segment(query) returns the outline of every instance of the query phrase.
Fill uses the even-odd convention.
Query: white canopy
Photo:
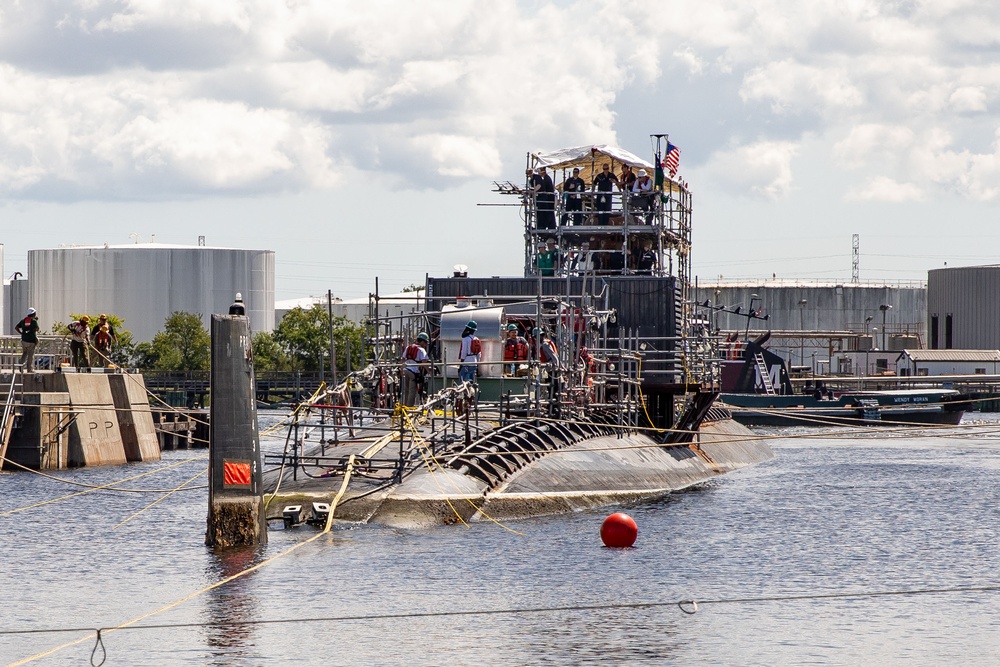
[[[551,170],[571,170],[578,167],[581,171],[580,176],[588,183],[592,183],[594,178],[600,171],[604,163],[610,163],[612,172],[619,174],[621,165],[627,164],[635,170],[644,169],[648,171],[650,177],[654,177],[654,165],[622,148],[605,144],[565,148],[547,152],[530,153],[530,165],[534,170],[543,166]],[[664,185],[665,189],[674,190],[681,187],[666,177]]]
[[[594,168],[594,175],[604,162],[610,162],[613,170],[623,164],[627,164],[636,169],[642,168],[652,170],[653,165],[628,151],[619,147],[602,144],[567,148],[543,153],[535,153],[531,155],[533,168],[544,166],[550,169],[570,169],[577,167],[584,171]]]

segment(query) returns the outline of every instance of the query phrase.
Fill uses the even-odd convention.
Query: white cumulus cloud
[[[748,195],[774,200],[786,196],[792,188],[793,179],[792,162],[798,150],[796,145],[790,142],[779,142],[761,141],[736,147],[712,155],[710,166],[731,189]]]

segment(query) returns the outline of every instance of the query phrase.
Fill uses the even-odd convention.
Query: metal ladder
[[[761,378],[761,381],[767,395],[776,395],[776,391],[773,385],[768,369],[767,365],[762,352],[758,352],[754,355],[756,367]]]
[[[12,373],[10,383],[7,390],[2,415],[0,419],[0,469],[5,459],[10,438],[16,419],[19,415],[16,398],[21,393],[20,389],[23,385],[22,374],[15,369]]]

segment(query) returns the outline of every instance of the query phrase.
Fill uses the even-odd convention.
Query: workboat
[[[382,316],[377,289],[366,321],[368,365],[301,403],[283,423],[261,434],[268,517],[290,527],[306,521],[323,525],[328,519],[405,526],[517,518],[653,499],[774,457],[766,437],[756,436],[716,405],[720,361],[717,346],[696,323],[690,302],[691,194],[685,183],[663,173],[671,147],[664,135],[654,135],[656,149],[650,162],[616,146],[594,145],[528,155],[528,172],[523,183],[496,183],[495,193],[512,198],[523,218],[525,247],[523,276],[475,278],[460,264],[450,277],[428,277],[419,309],[411,315]],[[415,406],[402,406],[399,388],[405,349],[416,340],[429,342]],[[622,183],[631,171],[655,184],[646,195],[636,196],[623,189],[600,189],[608,170]],[[462,339],[471,326],[480,342],[480,360],[460,359]],[[542,172],[585,184],[558,195]],[[460,365],[477,367],[474,382],[460,376]]]
[[[723,362],[721,402],[736,421],[749,426],[790,426],[823,427],[834,425],[855,425],[859,426],[923,424],[955,425],[960,422],[965,411],[970,408],[970,398],[955,389],[937,388],[916,388],[881,390],[850,390],[834,391],[819,381],[807,385],[802,393],[794,393],[784,359],[762,346],[768,338],[766,334],[753,341],[748,341],[739,360]]]

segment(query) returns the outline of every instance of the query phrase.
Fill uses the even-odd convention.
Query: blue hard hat
[[[473,330],[476,330],[478,326],[476,322],[477,321],[471,320],[467,323],[466,328]]]
[[[417,334],[416,338],[418,341],[422,341],[429,342],[429,338],[428,334],[424,332],[421,332]]]

